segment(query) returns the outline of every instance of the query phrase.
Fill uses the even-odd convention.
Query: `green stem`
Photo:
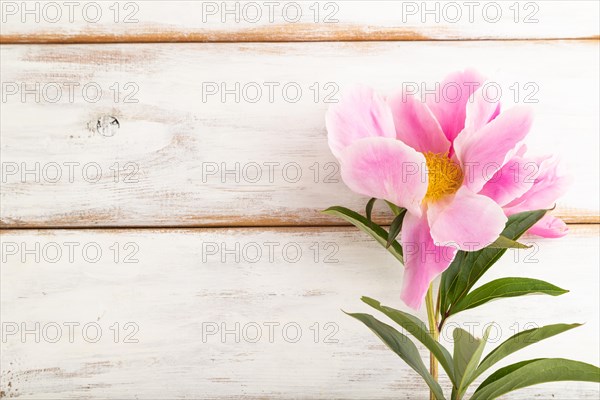
[[[433,282],[429,288],[427,292],[426,299],[426,304],[428,317],[429,327],[432,336],[435,341],[439,341],[438,320],[438,313],[434,306],[433,293]],[[438,362],[434,355],[430,352],[430,372],[433,378],[437,382],[438,380]],[[433,392],[430,392],[430,400],[437,400]]]

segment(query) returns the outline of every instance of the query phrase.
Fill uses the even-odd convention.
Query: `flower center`
[[[460,187],[463,181],[463,173],[459,165],[453,161],[448,157],[448,153],[436,153],[428,152],[424,154],[428,171],[428,186],[425,201],[435,201],[446,195],[455,193]]]

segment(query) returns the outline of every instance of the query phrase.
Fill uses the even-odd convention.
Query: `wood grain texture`
[[[3,23],[0,43],[66,43],[183,42],[253,42],[359,40],[425,40],[598,38],[599,32],[597,21],[599,6],[597,1],[494,1],[469,2],[438,1],[425,4],[420,1],[371,1],[367,3],[354,1],[279,1],[275,2],[251,1],[153,1],[94,2],[83,1],[70,8],[61,2],[41,1],[24,6],[21,2],[3,1]]]
[[[3,330],[0,388],[5,396],[31,399],[172,398],[323,398],[426,399],[426,389],[415,374],[381,344],[366,328],[340,311],[371,311],[358,300],[362,294],[372,296],[391,306],[404,308],[398,296],[402,281],[402,269],[389,254],[362,233],[352,228],[284,228],[268,229],[108,230],[2,230],[1,243],[4,257],[0,270],[1,319]],[[571,290],[559,298],[541,296],[503,300],[457,315],[454,322],[466,329],[471,322],[475,333],[480,336],[485,322],[496,322],[491,339],[495,344],[518,331],[549,323],[586,322],[584,326],[509,357],[502,365],[539,356],[568,357],[592,363],[598,363],[599,294],[598,289],[598,226],[572,225],[570,235],[557,241],[523,238],[535,247],[506,254],[485,279],[489,280],[505,276],[524,276],[543,279]],[[600,387],[594,384],[562,382],[521,390],[503,399],[597,399]],[[39,344],[31,332],[21,337],[23,324],[32,332],[39,322]],[[76,323],[71,341],[65,323]],[[58,340],[53,323],[63,327]],[[442,337],[451,338],[452,323]],[[115,323],[119,323],[119,336],[115,342]],[[16,322],[19,331],[12,335],[10,331]],[[96,325],[103,333],[96,340]],[[208,334],[210,327],[219,329],[215,334]],[[256,323],[263,334],[257,339]],[[86,337],[83,333],[83,325],[89,324]],[[97,248],[102,255],[94,262]],[[127,244],[135,244],[136,249],[126,249]],[[223,327],[231,331],[222,337]],[[315,339],[316,322],[320,336]],[[68,246],[74,249],[70,259]]]
[[[481,70],[502,87],[504,105],[530,103],[537,117],[528,145],[534,152],[560,154],[575,179],[571,189],[553,213],[572,223],[570,235],[557,241],[525,237],[532,249],[508,252],[485,280],[516,275],[542,279],[570,290],[565,296],[502,300],[458,315],[441,337],[447,345],[455,322],[480,336],[486,321],[495,321],[495,344],[518,331],[557,322],[586,322],[584,326],[509,357],[502,365],[540,356],[573,358],[598,365],[600,228],[600,216],[598,92],[600,88],[599,3],[595,1],[478,2],[471,19],[466,2],[325,1],[275,2],[271,11],[265,2],[238,1],[78,1],[71,20],[65,2],[1,1],[0,224],[0,236],[0,398],[46,399],[323,398],[422,399],[429,394],[419,378],[362,326],[339,310],[372,312],[358,299],[365,294],[401,309],[402,268],[386,252],[354,228],[328,226],[342,223],[318,212],[335,203],[361,211],[367,200],[350,192],[340,180],[337,164],[327,148],[324,118],[328,100],[339,98],[338,90],[362,81],[388,94],[403,84],[432,85],[447,72],[470,66]],[[599,399],[600,385],[562,382],[521,390],[502,399]],[[297,102],[286,99],[298,86],[303,93]],[[383,208],[376,209],[377,221],[390,222]],[[98,101],[90,100],[98,87],[103,93]],[[238,83],[242,89],[219,97]],[[262,91],[260,99],[251,101],[257,87]],[[457,8],[462,15],[458,21],[451,21]],[[494,23],[496,4],[502,16]],[[56,7],[62,18],[52,22]],[[268,84],[275,87],[271,101]]]
[[[2,227],[171,226],[246,226],[340,224],[339,220],[324,216],[318,212],[337,203],[360,211],[367,200],[350,192],[341,181],[337,165],[328,148],[324,120],[328,99],[335,101],[343,89],[359,81],[371,85],[385,94],[413,85],[431,90],[446,73],[469,66],[482,70],[501,90],[505,109],[516,103],[532,106],[537,116],[527,142],[533,154],[558,154],[574,178],[573,187],[559,202],[555,214],[570,222],[599,222],[598,155],[600,151],[598,132],[599,49],[596,41],[538,41],[530,42],[456,42],[244,44],[10,45],[1,46],[3,95],[1,129],[2,188],[0,214]],[[101,90],[101,98],[94,103],[96,88]]]

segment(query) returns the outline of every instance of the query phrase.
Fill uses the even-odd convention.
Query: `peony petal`
[[[540,158],[539,165],[539,172],[531,188],[520,197],[505,206],[505,211],[507,215],[527,211],[552,208],[560,196],[564,194],[571,183],[571,177],[566,175],[561,169],[561,165],[559,159],[555,157],[549,157],[545,158]]]
[[[515,154],[515,156],[522,157],[526,154],[527,150],[527,148],[526,144],[522,144],[518,149]]]
[[[403,93],[399,93],[388,100],[393,115],[397,138],[410,146],[420,152],[446,153],[450,147],[450,143],[444,134],[438,122],[427,105],[410,95]]]
[[[542,219],[537,222],[533,227],[528,230],[528,233],[538,236],[546,238],[559,238],[565,236],[568,232],[568,228],[566,224],[561,219],[554,217],[550,215],[545,215]]]
[[[462,164],[464,175],[464,184],[476,193],[481,191],[486,182],[491,179],[494,175],[514,154],[520,147],[520,143],[528,133],[532,122],[532,111],[527,107],[515,107],[502,113],[492,121],[476,131],[464,131],[455,139],[454,148],[457,158]]]
[[[427,181],[425,171],[426,165],[424,156],[399,140],[379,137],[361,139],[348,146],[341,155],[340,159],[342,179],[351,190],[363,195],[387,200],[420,216],[421,210],[420,205],[427,191]]]
[[[500,105],[498,101],[494,101],[488,93],[486,87],[482,86],[473,93],[469,99],[466,106],[465,130],[470,131],[475,131],[481,128],[499,115]]]
[[[396,136],[391,110],[383,98],[375,93],[373,89],[363,86],[356,86],[345,93],[340,102],[331,106],[326,115],[326,125],[328,133],[328,143],[333,154],[339,158],[343,149],[359,139],[367,137],[382,137],[395,138]]]
[[[438,121],[448,140],[452,142],[463,129],[465,125],[466,111],[466,107],[470,97],[474,91],[482,85],[485,80],[480,74],[472,70],[466,70],[453,73],[447,77],[438,87],[435,94],[425,94],[426,102]]]
[[[455,257],[457,251],[454,247],[436,246],[431,237],[427,220],[427,215],[424,211],[421,217],[409,213],[405,216],[402,230],[401,241],[404,252],[405,268],[401,298],[410,308],[419,309],[431,282],[441,273],[446,270]]]
[[[494,175],[485,185],[479,194],[489,197],[502,206],[507,204],[527,192],[533,185],[534,181],[537,176],[539,171],[538,166],[534,161],[528,160],[521,157],[515,156],[499,170]]]
[[[504,229],[507,219],[501,207],[488,197],[473,193],[467,188],[463,186],[455,195],[430,204],[428,210],[428,216],[431,229],[431,235],[435,242],[441,245],[454,245],[462,250],[475,251],[485,247],[496,240]]]

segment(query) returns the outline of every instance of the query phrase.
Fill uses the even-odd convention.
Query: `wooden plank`
[[[3,64],[0,76],[4,89],[1,125],[2,188],[0,214],[2,227],[169,226],[242,226],[340,224],[339,220],[323,216],[318,211],[335,204],[361,210],[367,200],[351,193],[339,179],[338,167],[327,146],[324,116],[330,101],[335,101],[343,89],[359,81],[370,85],[387,94],[404,86],[431,89],[442,76],[439,60],[445,60],[442,69],[448,72],[471,66],[493,78],[492,85],[501,89],[505,109],[515,103],[532,105],[536,112],[536,121],[527,143],[535,154],[560,154],[575,179],[572,188],[559,203],[555,213],[570,222],[600,222],[599,211],[598,155],[600,151],[598,132],[599,49],[596,41],[543,41],[535,42],[408,42],[256,44],[12,45],[0,47]]]
[[[232,398],[241,396],[275,399],[291,398],[418,399],[427,397],[424,385],[398,358],[394,356],[364,327],[340,311],[370,311],[358,298],[367,294],[395,307],[404,308],[398,296],[402,282],[402,270],[393,257],[355,228],[320,228],[143,230],[2,230],[1,242],[3,258],[0,270],[1,317],[3,330],[0,389],[4,395],[35,399],[116,398]],[[518,331],[549,323],[585,322],[585,326],[539,344],[508,359],[502,365],[537,356],[569,357],[592,363],[598,363],[599,293],[598,225],[571,225],[571,234],[559,241],[523,239],[534,248],[507,253],[485,278],[489,280],[504,276],[524,276],[547,280],[571,291],[559,298],[543,296],[499,301],[462,314],[452,321],[481,335],[484,323],[495,321],[494,345]],[[525,389],[503,399],[598,399],[598,385],[581,383],[559,383]],[[72,342],[69,337],[68,323],[73,323]],[[454,324],[442,336],[449,339]],[[57,337],[56,323],[63,336]],[[31,330],[22,338],[23,328]]]
[[[0,43],[198,42],[375,40],[428,40],[497,39],[597,38],[599,34],[597,19],[599,8],[597,1],[546,1],[496,2],[491,1],[471,2],[439,1],[427,3],[416,1],[314,1],[308,2],[278,1],[274,2],[254,1],[137,1],[103,2],[82,1],[71,4],[67,2],[39,1],[27,3],[12,1],[2,1],[3,28]]]

